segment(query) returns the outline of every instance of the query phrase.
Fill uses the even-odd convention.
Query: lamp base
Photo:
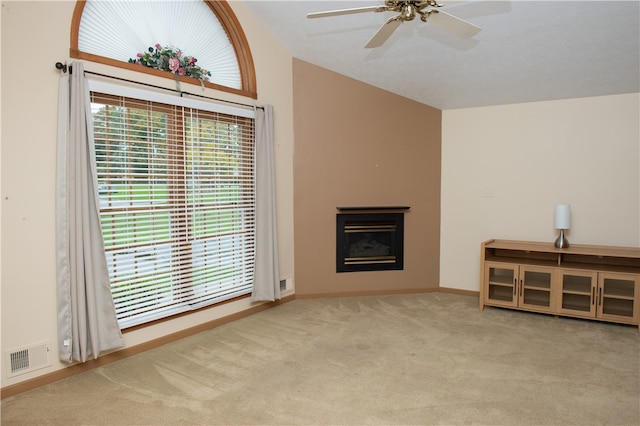
[[[554,246],[557,248],[568,248],[569,246],[569,241],[565,238],[563,229],[560,230],[560,234],[558,237],[555,241]]]

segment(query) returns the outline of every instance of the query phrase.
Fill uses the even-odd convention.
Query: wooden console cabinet
[[[558,249],[551,243],[499,240],[492,239],[481,243],[481,280],[479,304],[482,311],[486,305],[564,316],[585,318],[640,326],[640,248],[584,245],[572,245],[568,248]]]

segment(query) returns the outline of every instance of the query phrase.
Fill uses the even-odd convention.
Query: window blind
[[[241,75],[235,50],[225,30],[215,14],[204,1],[87,1],[83,9],[78,32],[78,49],[82,52],[125,62],[158,43],[164,46],[187,49],[184,54],[196,57],[199,66],[211,72],[210,82],[235,89],[242,89]]]
[[[254,122],[252,118],[166,103],[92,91],[91,98],[101,221],[113,297],[120,326],[124,328],[215,303],[251,292],[255,251]]]

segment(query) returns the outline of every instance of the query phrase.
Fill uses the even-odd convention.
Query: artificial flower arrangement
[[[147,52],[137,54],[136,58],[129,59],[128,63],[136,64],[161,70],[170,72],[176,75],[187,76],[200,80],[201,82],[208,81],[212,73],[196,65],[197,59],[192,56],[183,55],[182,50],[156,44],[155,47],[149,47]]]

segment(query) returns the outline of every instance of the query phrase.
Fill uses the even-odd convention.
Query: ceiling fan
[[[387,20],[364,47],[369,48],[380,47],[389,38],[402,22],[412,21],[418,14],[422,22],[430,22],[462,38],[470,38],[476,35],[482,28],[442,11],[437,8],[444,6],[435,0],[385,0],[384,5],[362,7],[311,13],[307,14],[307,18],[317,18],[368,12],[396,12],[400,14]]]

